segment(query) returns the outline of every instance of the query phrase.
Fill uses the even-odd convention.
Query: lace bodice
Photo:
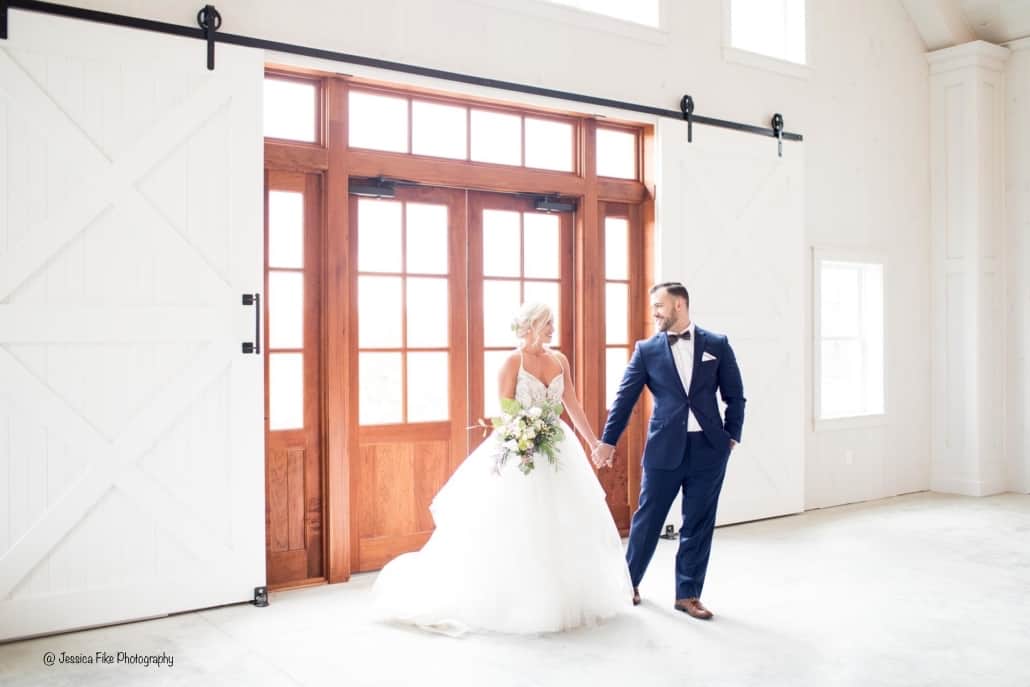
[[[551,403],[561,402],[564,391],[564,373],[558,373],[556,377],[546,384],[524,369],[521,362],[516,381],[515,398],[522,406],[539,405],[540,402],[545,400]]]

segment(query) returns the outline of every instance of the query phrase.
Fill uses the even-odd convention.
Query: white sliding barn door
[[[241,355],[241,341],[254,338],[253,307],[241,306],[241,293],[262,290],[262,54],[218,45],[216,71],[207,72],[203,42],[16,11],[10,13],[10,40],[0,42],[0,640],[248,600],[264,581],[263,373],[260,355]]]
[[[664,121],[659,124],[661,178],[656,200],[659,232],[656,248],[657,274],[660,280],[682,280],[690,292],[692,318],[699,326],[728,335],[742,373],[747,401],[742,443],[731,455],[718,512],[718,525],[802,512],[804,471],[804,309],[809,306],[805,298],[804,143],[784,143],[784,157],[777,157],[776,140],[745,133],[695,126],[692,144],[686,141],[686,124]],[[679,526],[679,500],[670,511],[669,522]]]

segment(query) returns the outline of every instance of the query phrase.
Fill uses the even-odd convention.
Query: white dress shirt
[[[682,382],[684,390],[689,393],[693,370],[695,331],[694,323],[692,321],[687,329],[679,333],[690,332],[690,340],[680,339],[670,345],[676,368]],[[688,410],[688,432],[702,431],[700,426],[692,410]]]

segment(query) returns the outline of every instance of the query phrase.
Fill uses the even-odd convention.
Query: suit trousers
[[[709,560],[718,502],[730,452],[729,446],[721,449],[712,446],[702,432],[688,432],[682,463],[672,470],[643,470],[639,503],[632,519],[627,552],[627,560],[633,586],[638,586],[654,553],[667,514],[678,490],[682,490],[682,526],[680,531],[675,570],[676,599],[700,597]]]

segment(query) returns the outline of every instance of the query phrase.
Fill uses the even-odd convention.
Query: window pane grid
[[[389,257],[399,262],[400,271],[358,270],[359,288],[359,339],[365,338],[361,325],[361,312],[374,308],[370,295],[361,293],[361,279],[395,279],[395,300],[399,314],[397,345],[369,345],[359,343],[359,371],[364,370],[365,376],[360,385],[363,392],[359,404],[359,425],[408,424],[418,422],[442,422],[450,420],[450,405],[445,402],[440,406],[438,396],[442,387],[448,394],[449,371],[441,378],[441,368],[449,369],[450,338],[448,322],[444,326],[446,341],[438,345],[409,345],[409,288],[418,288],[420,292],[441,282],[449,294],[450,283],[447,272],[447,255],[434,257],[444,261],[437,272],[407,272],[410,257],[418,261],[426,256],[408,256],[409,221],[432,222],[436,207],[420,203],[400,202],[399,207],[399,240],[389,247],[397,254]],[[373,362],[377,360],[391,369],[377,369]],[[413,393],[410,387],[413,382],[419,387],[418,393]],[[427,367],[430,362],[438,360],[443,354],[445,363],[435,362]],[[414,325],[427,330],[433,324]],[[367,240],[375,241],[375,234],[368,233]],[[377,391],[375,385],[382,383],[382,395]],[[445,227],[447,222],[445,212],[442,221]],[[446,296],[443,305],[449,311]],[[410,213],[409,205],[417,206]],[[373,383],[368,382],[373,376],[377,380]]]
[[[605,353],[603,372],[603,382],[606,408],[610,408],[616,395],[632,350],[631,343],[634,337],[631,318],[630,297],[630,218],[613,214],[607,214],[603,219],[604,227],[603,249],[605,262],[604,299],[605,325],[604,333]]]
[[[267,192],[267,247],[264,267],[266,324],[268,430],[276,432],[304,429],[305,345],[304,317],[305,281],[304,257],[305,231],[304,218],[305,196],[303,192],[269,188]],[[278,84],[297,97],[297,86],[311,98],[302,108],[278,107],[279,121],[266,122],[268,126],[279,127],[280,138],[303,139],[298,130],[306,129],[311,135],[304,135],[310,143],[315,141],[316,110],[312,104],[317,101],[318,92],[314,85],[281,79]],[[276,92],[276,85],[266,78],[266,115],[269,107],[269,95]],[[298,111],[302,113],[301,122],[296,119]],[[267,127],[266,135],[276,137]]]
[[[479,107],[452,100],[408,96],[388,91],[351,89],[349,102],[351,111],[348,138],[349,147],[459,160],[480,163],[538,169],[575,174],[576,168],[579,120],[545,114]]]
[[[561,241],[561,221],[556,217],[538,212],[524,212],[485,210],[483,214],[484,253],[483,300],[483,370],[484,412],[488,417],[500,412],[497,399],[496,376],[500,358],[510,353],[517,343],[516,339],[509,326],[512,315],[521,304],[530,301],[546,303],[551,307],[554,319],[554,333],[549,349],[562,351],[562,311],[561,294],[562,274]],[[511,248],[508,254],[518,254],[518,268],[513,264],[501,265],[495,250],[488,246],[489,236],[505,225],[511,233],[508,238]],[[530,269],[540,273],[553,272],[553,276],[527,276],[527,244],[532,247],[529,251],[533,256],[544,255],[540,260],[535,259]],[[517,216],[518,226],[517,237],[514,231]],[[504,345],[499,342],[509,340],[510,344]],[[513,249],[517,238],[518,250]]]
[[[555,329],[551,346],[557,348],[562,342],[560,289],[561,279],[560,252],[560,222],[552,216],[534,212],[524,212],[485,210],[483,214],[484,254],[484,275],[482,280],[484,296],[484,350],[497,350],[497,341],[510,339],[513,347],[516,343],[513,333],[503,328],[510,318],[503,301],[512,312],[528,300],[545,302],[552,307]],[[532,236],[535,251],[547,250],[554,275],[550,277],[526,276],[526,257],[527,235]],[[517,253],[519,264],[503,264],[503,256]],[[517,283],[518,297],[512,303],[513,289]],[[543,244],[549,241],[555,245],[548,247]],[[491,292],[497,294],[497,298],[489,296]],[[517,240],[518,250],[513,249]]]

